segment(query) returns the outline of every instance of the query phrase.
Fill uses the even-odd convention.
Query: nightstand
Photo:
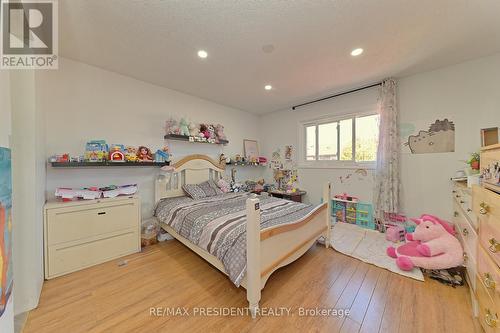
[[[299,190],[295,192],[289,193],[283,191],[279,191],[273,190],[275,191],[270,191],[268,192],[271,196],[284,199],[293,201],[298,202],[302,202],[302,196],[306,194],[308,192]]]

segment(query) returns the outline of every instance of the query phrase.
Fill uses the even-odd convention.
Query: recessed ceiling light
[[[197,54],[199,55],[197,56],[203,59],[207,58],[208,54],[205,50],[199,50]]]
[[[272,86],[270,85],[265,85],[264,89],[269,91],[270,90],[272,89]]]
[[[353,50],[352,49],[351,55],[354,56],[358,56],[362,54],[364,50],[361,48],[357,48]]]

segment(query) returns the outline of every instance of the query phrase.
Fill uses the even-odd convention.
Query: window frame
[[[356,118],[359,118],[378,114],[375,108],[368,108],[356,112],[334,116],[327,116],[319,117],[298,122],[298,130],[299,146],[300,148],[298,154],[299,159],[298,168],[316,168],[320,169],[324,168],[331,169],[350,169],[354,168],[375,169],[377,161],[355,161],[356,151]],[[307,127],[315,126],[316,130],[315,154],[316,158],[319,154],[319,125],[343,121],[341,120],[353,119],[352,124],[352,136],[353,160],[306,160],[307,151],[306,132]],[[337,135],[337,145],[340,146],[340,131],[338,126]],[[339,155],[341,151],[337,151],[337,155]]]

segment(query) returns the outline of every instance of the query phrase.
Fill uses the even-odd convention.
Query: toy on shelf
[[[126,150],[124,146],[122,145],[115,144],[111,146],[109,153],[109,161],[114,162],[125,162],[125,154]]]
[[[49,162],[67,163],[71,161],[72,159],[68,153],[64,153],[66,154],[54,155],[49,158]]]
[[[180,130],[176,120],[172,117],[168,119],[165,124],[165,131],[167,135],[172,134],[179,134]]]
[[[137,154],[137,148],[131,146],[127,146],[126,149],[125,156],[125,160],[128,162],[137,162],[138,159]]]
[[[85,153],[84,155],[85,161],[92,162],[102,162],[107,160],[108,156],[108,152],[109,150],[105,140],[91,140],[93,141],[89,141],[86,145]]]
[[[197,124],[193,122],[192,121],[189,125],[189,135],[194,138],[195,138],[199,137],[200,131],[200,126]]]
[[[153,161],[153,159],[151,151],[148,147],[142,146],[141,145],[138,149],[137,154],[138,161],[141,162]]]
[[[427,269],[446,269],[458,266],[463,263],[463,250],[461,244],[455,236],[455,230],[451,224],[432,215],[424,214],[418,219],[412,219],[417,225],[415,232],[406,234],[407,243],[396,248],[391,246],[387,248],[387,254],[391,257],[396,259],[397,266],[402,270],[409,271],[416,267]]]
[[[209,135],[207,139],[209,143],[215,143],[217,142],[217,138],[215,130],[215,127],[212,125],[207,125],[207,130]]]
[[[188,123],[185,118],[181,118],[180,122],[179,123],[179,135],[188,136],[190,135],[189,126],[188,128]]]
[[[215,125],[216,137],[217,144],[218,143],[222,140],[227,140],[226,136],[224,132],[224,126],[220,124]]]
[[[350,201],[357,202],[358,200],[358,198],[356,197],[347,195],[347,193],[343,193],[341,194],[335,195],[334,198],[346,201]]]
[[[332,210],[332,214],[335,218],[335,222],[341,222],[346,223],[355,224],[361,227],[374,230],[375,226],[373,215],[373,209],[372,205],[368,203],[364,203],[356,201],[341,199],[342,198],[355,198],[347,196],[344,192],[344,194],[337,196],[333,199]]]
[[[155,159],[154,157],[155,162],[166,162],[170,161],[170,157],[169,148],[165,146],[162,150],[157,150],[155,154]]]

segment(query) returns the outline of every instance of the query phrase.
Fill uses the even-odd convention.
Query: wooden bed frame
[[[330,236],[330,222],[329,218],[331,186],[328,182],[323,188],[323,203],[317,207],[305,217],[295,223],[275,226],[260,231],[260,208],[258,196],[247,199],[246,204],[247,226],[247,270],[246,275],[241,284],[247,290],[247,298],[252,318],[255,318],[258,310],[261,293],[270,275],[279,268],[291,263],[304,254],[321,235],[325,238],[325,246],[328,247]],[[175,197],[185,195],[181,187],[185,184],[197,184],[211,179],[217,181],[222,177],[225,167],[204,155],[190,155],[173,164],[168,173],[161,174],[155,183],[155,196],[156,202],[163,198]],[[217,258],[180,235],[172,228],[162,223],[162,228],[175,238],[199,255],[222,272],[227,275],[221,261]]]

